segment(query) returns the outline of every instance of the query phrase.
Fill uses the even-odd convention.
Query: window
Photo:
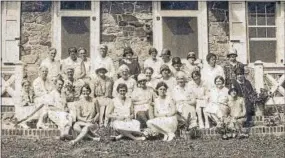
[[[198,10],[198,1],[162,1],[161,4],[161,10]]]
[[[248,5],[248,30],[249,44],[250,62],[255,62],[256,60],[260,60],[264,62],[275,62],[276,58],[276,21],[275,23],[276,15],[276,6],[275,2],[249,2]]]
[[[63,10],[91,10],[91,1],[61,1],[60,4],[60,9]]]

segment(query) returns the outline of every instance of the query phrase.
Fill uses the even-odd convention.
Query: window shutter
[[[16,1],[10,2],[12,1],[5,1],[7,2],[2,2],[2,49],[2,62],[5,63],[12,63],[19,62],[19,46],[18,46],[20,38],[20,11],[21,3],[20,1]]]
[[[229,23],[230,30],[229,28],[230,36],[230,47],[233,46],[238,52],[238,57],[237,57],[239,61],[245,64],[247,63],[247,36],[246,29],[247,31],[246,24],[246,9],[245,2],[241,1],[229,1],[229,19],[230,25]]]

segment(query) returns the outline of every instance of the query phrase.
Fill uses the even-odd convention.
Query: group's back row
[[[184,72],[189,80],[191,80],[191,75],[194,70],[200,70],[202,79],[210,86],[214,85],[213,79],[219,75],[224,77],[226,87],[229,87],[232,79],[236,79],[236,70],[240,69],[244,70],[244,65],[240,62],[236,60],[237,54],[236,49],[229,49],[227,56],[228,60],[221,65],[222,66],[216,64],[217,57],[215,54],[209,53],[206,58],[206,62],[201,65],[201,60],[196,58],[195,52],[189,52],[186,57],[186,59],[182,59],[178,57],[172,57],[170,49],[163,49],[160,56],[158,58],[158,51],[154,48],[150,48],[148,53],[149,57],[143,62],[143,69],[140,67],[139,60],[133,57],[134,53],[131,47],[125,47],[123,51],[123,57],[119,61],[119,66],[128,67],[130,77],[136,80],[139,73],[145,73],[150,81],[153,79],[160,79],[164,78],[160,71],[166,68],[170,69],[172,78],[179,71]],[[74,79],[76,80],[83,79],[84,81],[89,80],[97,76],[96,70],[100,68],[106,69],[106,76],[113,80],[115,80],[121,76],[121,69],[116,69],[113,60],[107,55],[108,47],[103,44],[99,46],[99,55],[91,62],[90,58],[87,57],[87,50],[81,47],[79,48],[72,47],[68,49],[69,57],[60,61],[56,60],[55,57],[57,52],[55,48],[50,48],[48,57],[41,62],[41,66],[46,66],[48,69],[48,79],[52,81],[57,76],[60,74],[67,78],[67,69],[72,68],[74,72]],[[150,68],[150,74],[145,72]]]

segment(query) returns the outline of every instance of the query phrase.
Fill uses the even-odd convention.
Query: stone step
[[[1,132],[2,132],[2,136],[18,136],[25,137],[30,138],[28,137],[45,138],[54,138],[59,136],[61,132],[57,129],[7,129],[3,128]],[[285,136],[285,125],[280,125],[282,126],[274,126],[270,127],[262,126],[257,126],[250,128],[250,133],[249,131],[250,136],[267,136],[271,135],[278,136]],[[202,138],[220,137],[220,133],[217,133],[216,129],[212,128],[213,129],[207,129],[201,130],[200,134],[200,138]],[[191,132],[183,130],[179,130],[178,132],[179,136],[185,139],[191,139]]]
[[[249,129],[249,135],[252,136],[267,136],[271,135],[278,136],[285,136],[285,125],[281,125],[277,126],[255,126]],[[209,129],[199,130],[201,131],[197,133],[197,137],[205,138],[212,137],[218,137],[222,136],[215,130],[217,129],[211,128],[213,129]],[[193,134],[192,132],[183,130],[180,130],[179,133],[180,137],[184,138],[185,139],[191,139]],[[246,130],[245,128],[242,130]]]

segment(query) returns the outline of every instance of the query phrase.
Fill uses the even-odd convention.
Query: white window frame
[[[275,2],[276,6],[276,13],[275,26],[271,26],[274,27],[276,27],[276,37],[274,38],[251,38],[252,41],[276,41],[276,57],[275,62],[265,63],[263,64],[270,66],[279,66],[285,63],[284,61],[285,45],[285,33],[284,35],[285,29],[284,31],[285,27],[284,24],[285,24],[284,20],[285,18],[284,14],[285,10],[284,8],[285,4],[284,2]],[[247,30],[246,34],[247,40],[247,57],[248,61],[250,61],[250,57],[249,42],[250,41],[248,28],[250,27],[248,21],[248,15],[249,17],[248,8],[248,3],[251,2],[256,2],[254,1],[250,1],[246,2],[246,26]],[[252,65],[254,63],[252,62],[248,64]],[[265,26],[268,27],[272,27],[270,26]],[[283,63],[280,61],[283,60]]]
[[[162,19],[164,17],[195,17],[197,18],[198,38],[198,50],[197,55],[198,53],[198,58],[202,59],[206,59],[206,55],[208,54],[208,35],[207,14],[207,1],[198,1],[198,10],[161,10],[161,2],[159,1],[155,1],[157,2],[153,2],[153,45],[158,51],[160,55],[163,45],[163,37],[162,24],[163,26]],[[187,51],[186,53],[185,51],[185,57],[186,55]]]
[[[52,47],[56,48],[58,53],[57,54],[56,58],[60,60],[62,54],[61,49],[62,51],[61,42],[61,17],[84,17],[89,16],[90,18],[90,57],[92,62],[93,60],[91,59],[95,59],[98,54],[96,47],[98,47],[100,43],[100,1],[91,1],[91,10],[67,10],[65,9],[61,10],[60,7],[60,1],[55,1],[51,4],[53,4],[52,10],[53,18],[52,24],[53,28]]]

